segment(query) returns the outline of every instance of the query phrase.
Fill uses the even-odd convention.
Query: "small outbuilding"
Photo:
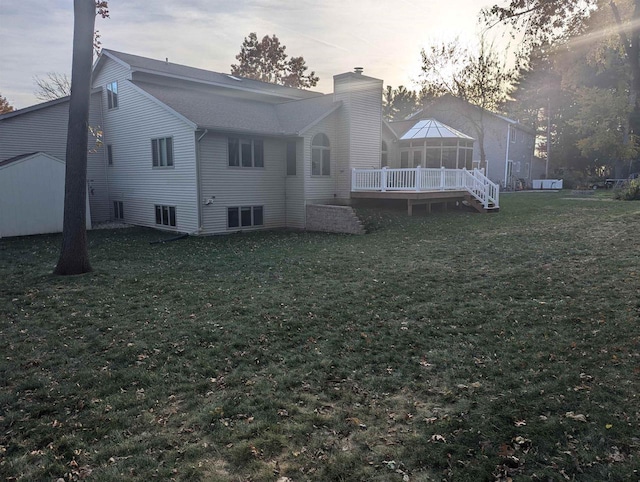
[[[64,198],[65,182],[65,162],[44,152],[37,152],[16,156],[0,162],[0,237],[8,237],[61,232],[63,227]],[[87,196],[87,229],[91,229],[88,195]]]

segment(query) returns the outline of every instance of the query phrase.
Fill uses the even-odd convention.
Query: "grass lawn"
[[[0,240],[0,480],[135,480],[292,481],[563,480],[640,480],[640,202],[569,199],[569,193],[505,193],[500,214],[488,215],[452,211],[408,218],[403,213],[364,211],[371,233],[360,237],[317,233],[271,232],[187,239],[165,244],[149,244],[170,235],[140,228],[89,233],[93,273],[77,277],[52,277],[61,239],[59,235]]]

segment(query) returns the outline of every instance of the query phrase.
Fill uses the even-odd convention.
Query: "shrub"
[[[615,193],[615,198],[622,200],[640,200],[640,179],[635,179],[630,181],[626,187],[620,190]]]

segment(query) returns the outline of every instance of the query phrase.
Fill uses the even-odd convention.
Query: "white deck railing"
[[[466,191],[483,204],[486,209],[491,205],[499,208],[499,186],[491,181],[478,168],[471,171],[465,169],[427,168],[411,168],[393,169],[385,167],[381,169],[352,169],[352,191],[376,191],[380,192],[393,191],[404,191],[429,192],[455,190],[460,191]]]

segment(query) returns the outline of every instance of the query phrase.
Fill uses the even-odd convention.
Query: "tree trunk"
[[[91,272],[91,267],[89,261],[86,229],[87,161],[88,125],[91,83],[91,74],[93,55],[93,43],[96,9],[95,0],[74,0],[74,27],[72,73],[66,153],[65,192],[62,250],[54,274],[61,275],[73,275]]]

